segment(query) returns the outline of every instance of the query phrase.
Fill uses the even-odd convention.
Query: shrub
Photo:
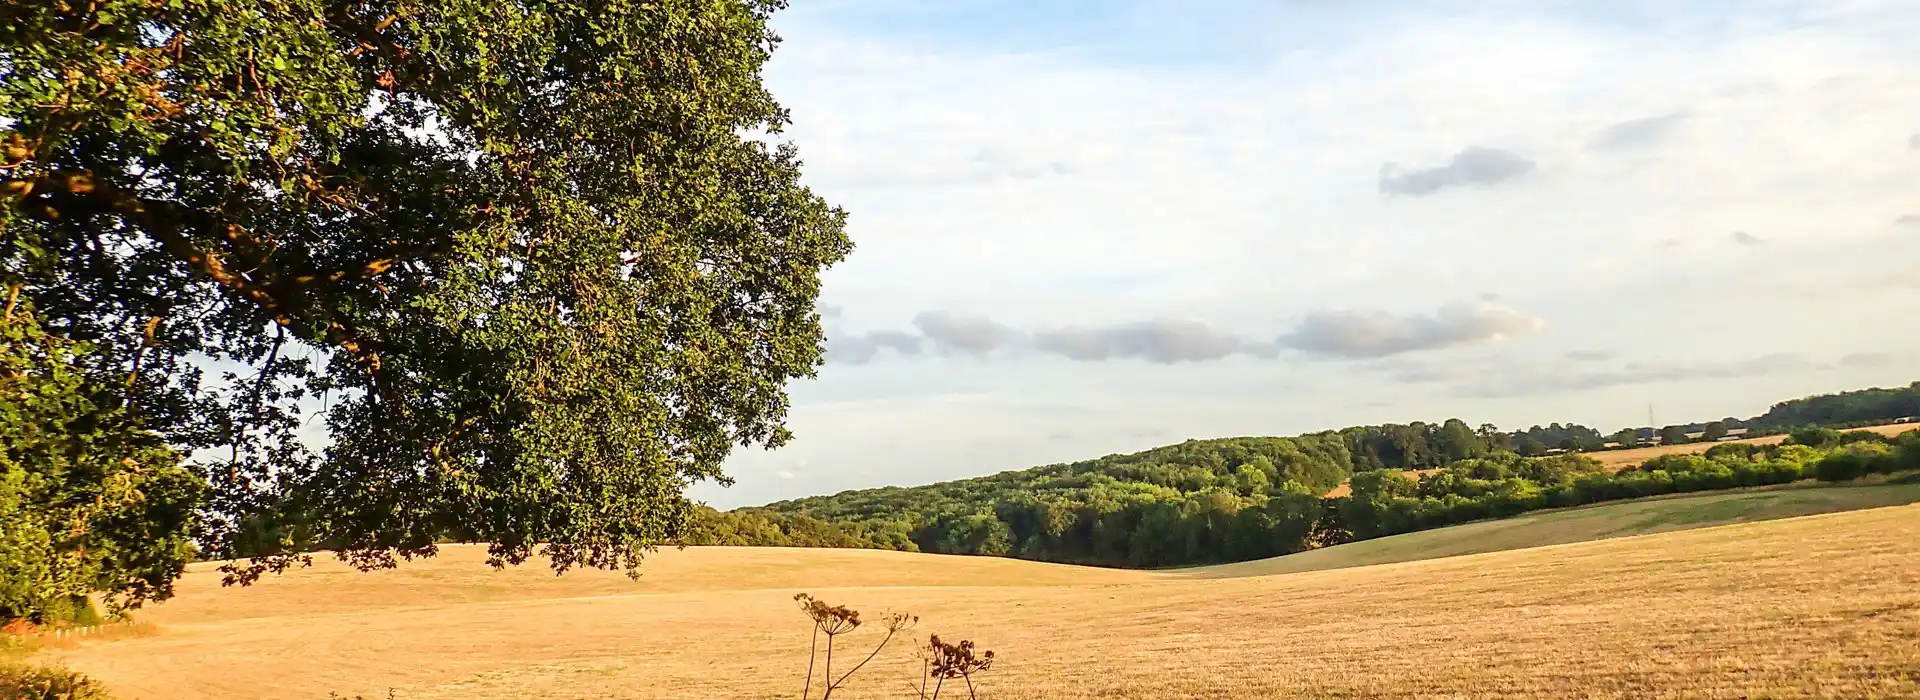
[[[1894,460],[1896,469],[1903,470],[1920,469],[1920,439],[1903,439],[1902,439],[1895,453]],[[1908,437],[1920,438],[1920,432],[1907,434]]]
[[[1807,427],[1792,431],[1784,444],[1795,445],[1801,445],[1817,449],[1829,447],[1840,443],[1842,436],[1840,432],[1831,428],[1819,427]]]
[[[1867,443],[1888,444],[1893,441],[1886,436],[1870,430],[1854,430],[1841,433],[1838,442],[1842,445],[1849,445],[1857,443]]]
[[[1804,445],[1794,444],[1784,444],[1773,451],[1775,458],[1802,466],[1806,466],[1818,461],[1822,455],[1818,450]]]
[[[0,697],[12,700],[111,700],[111,696],[101,684],[80,674],[62,669],[13,663],[0,662]]]
[[[1865,455],[1855,452],[1836,452],[1819,461],[1814,468],[1818,479],[1829,482],[1849,481],[1865,475],[1869,470],[1869,458]]]
[[[1762,449],[1755,445],[1743,443],[1726,443],[1716,445],[1708,449],[1704,454],[1706,458],[1718,461],[1729,461],[1733,460],[1750,461],[1753,454]]]

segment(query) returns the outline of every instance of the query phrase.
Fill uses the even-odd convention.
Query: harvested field
[[[127,698],[325,698],[328,692],[407,698],[794,698],[806,667],[808,627],[790,597],[801,590],[872,613],[894,608],[920,614],[919,631],[969,637],[998,652],[999,662],[982,678],[985,698],[1912,697],[1920,687],[1920,504],[1421,561],[1280,575],[1234,570],[1155,572],[1110,571],[995,559],[831,550],[703,549],[664,552],[650,560],[639,583],[601,571],[554,577],[538,567],[491,573],[472,547],[377,574],[348,573],[330,562],[247,589],[221,589],[216,575],[199,566],[183,581],[181,598],[147,612],[159,634],[60,651],[55,658],[109,682]],[[884,652],[837,698],[911,697],[918,664],[904,645]],[[859,645],[878,636],[865,627],[847,638]]]

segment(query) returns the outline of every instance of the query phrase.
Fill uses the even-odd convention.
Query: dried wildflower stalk
[[[815,661],[818,657],[819,637],[824,634],[828,640],[822,676],[826,683],[821,700],[827,700],[835,690],[843,686],[851,676],[873,659],[897,634],[910,628],[918,621],[918,617],[902,613],[883,614],[880,619],[886,635],[862,661],[836,679],[832,672],[835,638],[858,628],[862,624],[859,612],[842,606],[832,606],[803,592],[794,597],[804,614],[812,620],[814,625],[807,677],[801,698],[805,700],[810,693]]]
[[[971,675],[991,669],[995,654],[990,650],[980,650],[976,655],[974,642],[965,639],[953,644],[943,643],[937,635],[931,635],[923,657],[923,672],[919,696],[924,700],[937,700],[945,680],[959,678],[966,684],[970,699],[976,697],[976,690],[971,681]],[[926,685],[930,678],[934,683],[932,694],[928,696]]]

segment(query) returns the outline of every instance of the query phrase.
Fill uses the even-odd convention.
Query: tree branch
[[[142,341],[135,353],[125,387],[125,393],[121,402],[123,407],[130,406],[139,377],[144,358],[148,351],[156,345],[154,338],[157,328],[163,317],[162,315],[156,315],[149,318],[143,328]]]
[[[264,254],[253,266],[266,281],[257,281],[236,270],[220,253],[198,245],[186,234],[191,228],[212,233],[235,247],[259,245],[257,240],[241,226],[174,202],[145,198],[99,185],[87,171],[59,171],[31,178],[14,178],[0,183],[0,196],[22,207],[30,215],[53,223],[62,216],[49,200],[61,196],[121,216],[157,240],[166,251],[227,290],[257,305],[279,326],[309,339],[324,340],[344,351],[363,366],[375,381],[376,393],[387,394],[377,344],[327,308],[308,308],[300,299],[312,286],[370,278],[386,271],[405,257],[393,253],[337,271],[315,271],[293,276],[276,276]],[[411,251],[411,255],[428,256],[431,252]],[[324,317],[324,321],[307,320],[316,315]]]

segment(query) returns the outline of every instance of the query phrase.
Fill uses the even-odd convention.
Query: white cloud
[[[1629,22],[1589,22],[1617,4],[1466,3],[1286,5],[1245,0],[1174,11],[1196,36],[1231,27],[1244,55],[1272,33],[1261,57],[1179,62],[1087,49],[1077,21],[1008,51],[995,34],[941,25],[902,31],[857,28],[863,0],[775,18],[785,39],[769,72],[770,88],[791,109],[810,187],[848,210],[857,250],[825,280],[837,328],[895,328],[929,308],[955,311],[918,330],[935,352],[904,362],[837,363],[795,389],[795,443],[776,455],[744,454],[733,465],[739,503],[884,482],[916,482],[1078,458],[1216,432],[1288,433],[1365,421],[1467,415],[1498,421],[1643,422],[1646,403],[1713,416],[1759,412],[1769,400],[1883,380],[1911,364],[1748,365],[1743,377],[1714,379],[1710,369],[1766,357],[1837,358],[1920,343],[1920,330],[1885,321],[1901,288],[1890,264],[1920,260],[1920,240],[1888,222],[1913,213],[1912,104],[1920,104],[1920,6],[1882,0],[1632,4]],[[1284,335],[1297,350],[1339,357],[1395,356],[1438,365],[1497,337],[1550,391],[1462,393],[1459,380],[1404,383],[1383,372],[1338,372],[1289,351],[1273,361],[1222,350]],[[1475,144],[1537,165],[1490,187],[1435,187],[1430,197],[1382,197],[1381,163],[1411,163],[1384,182],[1418,191],[1432,183],[1396,179],[1422,169],[1449,168]],[[812,457],[821,477],[773,479],[789,453]],[[1133,362],[1071,362],[1009,350],[1021,345]],[[1173,49],[1148,26],[1139,37],[1097,37],[1110,44]],[[1490,293],[1494,301],[1433,313],[1442,302]],[[1581,381],[1551,381],[1561,361],[1584,365]],[[1768,245],[1734,248],[1730,231],[1760,232]],[[1782,282],[1803,279],[1832,290],[1815,299]],[[1140,319],[1188,319],[1197,326],[1152,328]],[[1167,431],[1157,438],[1130,438],[1113,428]]]

